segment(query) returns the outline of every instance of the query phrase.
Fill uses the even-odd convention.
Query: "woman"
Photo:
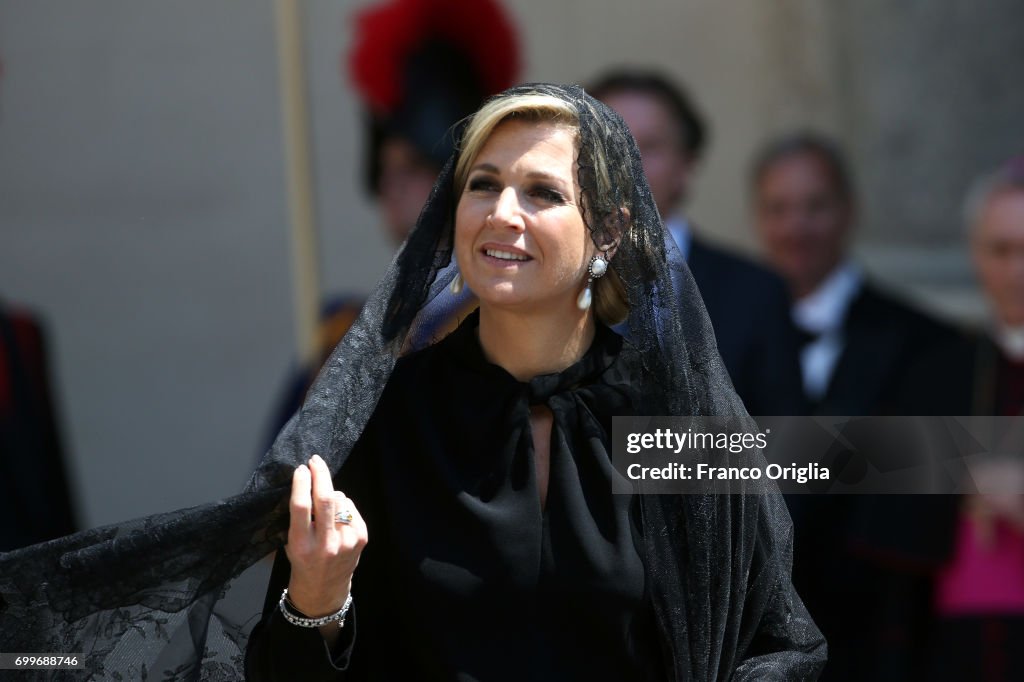
[[[608,463],[610,420],[614,414],[746,416],[721,363],[704,307],[682,260],[667,242],[632,139],[619,117],[575,87],[532,85],[507,90],[475,117],[456,156],[447,164],[401,253],[240,495],[210,504],[91,530],[0,556],[0,651],[72,653],[93,678],[185,680],[380,678],[765,680],[813,679],[824,660],[824,643],[790,585],[791,525],[779,494],[696,495],[610,494],[617,478]],[[415,353],[416,331],[452,298],[444,293],[452,282],[466,281],[483,300],[480,311],[444,340]],[[354,600],[343,626],[305,627],[281,620],[338,614],[350,589]],[[287,542],[278,559],[261,622],[257,595],[267,589],[258,561]],[[606,326],[627,315],[628,344]],[[453,244],[460,275],[451,267]]]
[[[276,561],[262,621],[250,639],[245,671],[253,680],[404,679],[524,680],[812,679],[823,662],[824,645],[789,583],[786,515],[778,501],[752,496],[705,498],[612,495],[622,482],[610,462],[611,416],[629,414],[743,414],[718,360],[693,284],[680,272],[690,308],[686,325],[678,319],[661,231],[631,139],[617,116],[576,88],[536,85],[512,89],[490,100],[469,123],[458,156],[441,178],[404,255],[453,239],[456,290],[464,283],[480,298],[480,309],[444,340],[400,358],[359,441],[336,475],[318,455],[294,469],[287,545]],[[626,342],[608,327],[629,317],[634,343]],[[441,208],[454,204],[453,221]]]

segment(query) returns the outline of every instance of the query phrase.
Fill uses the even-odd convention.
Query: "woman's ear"
[[[618,240],[617,240],[601,245],[598,249],[605,260],[610,262],[614,256],[618,246]]]
[[[628,209],[623,207],[608,217],[605,233],[612,239],[604,244],[599,245],[598,249],[602,252],[605,260],[610,261],[614,256],[623,235],[629,228],[630,213]]]

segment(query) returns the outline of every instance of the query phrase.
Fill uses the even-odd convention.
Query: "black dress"
[[[334,481],[360,507],[371,537],[353,579],[354,609],[332,653],[317,630],[292,626],[275,608],[290,571],[284,552],[278,552],[262,621],[252,633],[245,668],[250,680],[398,679],[463,680],[665,680],[663,655],[645,575],[637,497],[611,493],[615,474],[610,457],[611,416],[633,413],[641,363],[632,347],[613,331],[599,325],[592,346],[581,360],[563,371],[520,382],[484,357],[477,338],[478,314],[473,314],[444,341],[399,361],[364,435]],[[548,493],[543,511],[540,506],[529,417],[531,405],[547,405],[553,415]]]

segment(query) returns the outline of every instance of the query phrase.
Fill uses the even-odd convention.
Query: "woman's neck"
[[[536,376],[560,371],[572,365],[584,355],[592,343],[595,333],[594,316],[588,311],[580,311],[573,306],[572,312],[558,311],[547,313],[508,311],[480,305],[479,340],[487,360],[500,366],[520,381],[527,381]]]

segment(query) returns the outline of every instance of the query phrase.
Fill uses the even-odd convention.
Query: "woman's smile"
[[[479,250],[479,254],[481,255],[484,262],[493,267],[507,269],[518,269],[534,260],[530,255],[520,248],[509,245],[493,244],[489,243],[483,245]]]

